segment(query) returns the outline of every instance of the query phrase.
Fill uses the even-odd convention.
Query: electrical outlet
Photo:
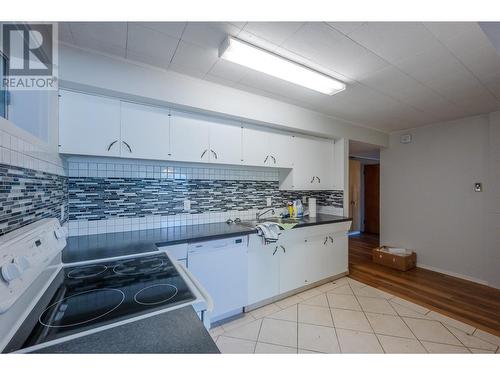
[[[184,206],[184,210],[190,210],[191,208],[191,204],[190,200],[184,200],[183,202]]]
[[[308,197],[307,196],[303,196],[302,198],[302,202],[303,204],[307,204]]]
[[[272,205],[272,199],[271,197],[267,197],[266,199],[266,203],[268,207],[271,207]]]

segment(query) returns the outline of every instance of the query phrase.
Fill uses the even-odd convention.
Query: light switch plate
[[[190,200],[185,200],[183,201],[184,205],[184,210],[190,210],[191,208],[191,204]]]
[[[267,197],[266,199],[266,203],[268,207],[271,207],[272,205],[272,199],[271,197]]]

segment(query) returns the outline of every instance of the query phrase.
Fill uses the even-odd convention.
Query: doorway
[[[380,216],[379,218],[380,211],[380,164],[366,164],[364,167],[364,232],[375,234],[379,234],[380,228]]]
[[[351,157],[349,160],[349,191],[348,214],[352,219],[352,223],[350,235],[358,234],[364,232],[378,235],[380,231],[380,164],[379,160],[371,160]]]

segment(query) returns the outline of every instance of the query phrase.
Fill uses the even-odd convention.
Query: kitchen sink
[[[247,227],[254,228],[259,224],[266,222],[274,222],[278,224],[291,224],[300,223],[301,219],[291,218],[290,218],[268,217],[270,218],[264,218],[257,220],[251,220],[241,221],[240,225],[246,226]]]

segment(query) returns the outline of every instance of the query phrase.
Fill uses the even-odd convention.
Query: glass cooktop
[[[54,292],[41,300],[18,332],[25,332],[25,338],[15,337],[7,347],[8,351],[13,351],[99,327],[129,318],[194,300],[194,296],[165,253],[155,255],[105,262],[82,266],[64,268],[50,287]]]

